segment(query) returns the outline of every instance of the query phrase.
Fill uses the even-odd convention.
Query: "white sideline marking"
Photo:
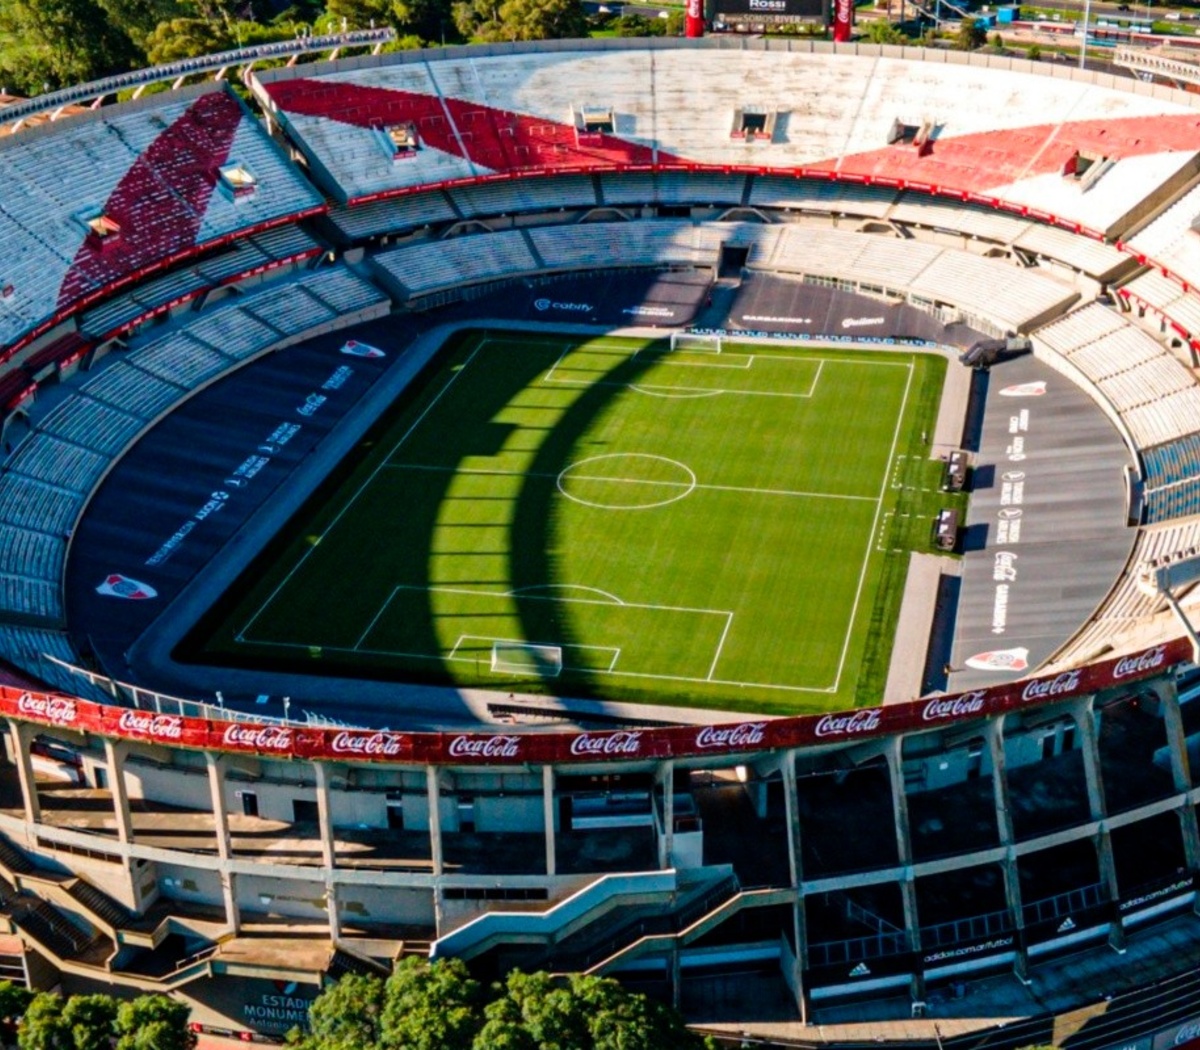
[[[719,660],[731,625],[733,621],[734,615],[732,612],[727,614],[727,619],[707,676],[707,681],[712,681]]]
[[[831,692],[836,692],[840,685],[840,681],[853,632],[854,625],[871,556],[871,551],[879,524],[880,515],[887,492],[900,432],[906,413],[907,401],[910,391],[914,368],[913,362],[909,360],[907,377],[904,392],[893,435],[887,464],[884,471],[873,522],[869,533],[855,596],[838,666],[837,672]]]
[[[393,587],[387,598],[381,605],[354,645],[356,651],[366,639],[395,597],[400,587]]]

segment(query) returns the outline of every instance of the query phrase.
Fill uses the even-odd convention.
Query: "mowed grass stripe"
[[[233,614],[209,641],[209,652],[299,661],[313,670],[452,680],[466,684],[777,712],[820,709],[854,702],[864,652],[889,647],[894,623],[876,623],[891,606],[874,592],[889,553],[875,549],[900,493],[888,489],[891,459],[919,427],[929,427],[945,365],[920,355],[765,349],[669,356],[634,341],[583,346],[567,339],[466,338],[451,349],[429,388],[389,420],[362,461],[324,504],[309,508],[289,528],[291,540],[281,556],[242,584]],[[489,638],[563,647],[563,676],[545,681],[491,672]],[[706,396],[662,397],[647,388],[701,389]],[[555,377],[590,377],[589,383],[555,382]],[[911,381],[923,394],[905,405]]]

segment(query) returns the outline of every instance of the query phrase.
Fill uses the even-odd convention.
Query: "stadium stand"
[[[380,291],[342,267],[332,267],[265,289],[197,315],[103,368],[50,411],[6,461],[0,483],[0,620],[10,615],[58,625],[64,616],[60,593],[68,537],[87,498],[115,458],[158,418],[194,390],[251,357],[322,331],[385,313],[390,306]],[[24,656],[33,642],[25,641],[8,658],[39,678],[59,684],[71,678],[46,677],[46,660]],[[70,662],[70,653],[59,644],[54,654]],[[23,532],[31,538],[26,544],[16,540]]]
[[[1137,566],[1200,548],[1200,396],[1189,370],[1151,335],[1094,299],[1099,284],[1151,266],[1120,291],[1183,324],[1193,297],[1160,272],[1167,263],[1076,232],[1074,225],[1121,235],[1185,190],[1197,147],[1194,110],[1173,93],[974,56],[914,63],[867,47],[846,55],[806,42],[695,46],[617,41],[429,52],[266,72],[256,85],[337,204],[312,228],[346,244],[422,231],[367,258],[382,281],[415,308],[474,284],[619,266],[714,268],[724,245],[749,249],[748,267],[905,301],[991,333],[1033,332],[1035,348],[1103,402],[1142,460],[1144,518],[1126,571],[1052,667],[1100,675],[1079,663],[1118,653],[1161,671],[1131,687],[1119,663],[1099,689],[1004,695],[1004,713],[944,712],[942,696],[897,710],[867,708],[811,731],[824,740],[737,752],[764,725],[747,722],[713,748],[711,726],[670,729],[693,752],[637,751],[638,727],[624,755],[574,749],[614,735],[538,734],[559,756],[498,766],[461,748],[526,737],[441,736],[307,726],[300,755],[291,726],[226,723],[227,712],[155,695],[127,721],[143,725],[170,703],[203,713],[188,742],[119,724],[9,715],[8,806],[0,806],[0,910],[23,943],[72,979],[163,986],[209,975],[222,952],[272,996],[286,977],[312,983],[406,954],[447,948],[472,920],[516,935],[479,949],[485,966],[505,966],[552,912],[579,922],[553,958],[602,971],[625,965],[665,997],[703,996],[711,949],[768,960],[754,977],[798,1007],[895,989],[921,1005],[976,968],[1037,976],[1045,957],[1105,941],[1122,951],[1139,924],[1188,917],[1200,862],[1192,775],[1200,715],[1181,703],[1161,643],[1178,635],[1161,599],[1137,587]],[[63,628],[61,585],[71,530],[94,483],[137,435],[194,391],[258,355],[391,309],[354,263],[274,275],[260,287],[243,279],[324,253],[296,217],[321,202],[226,93],[197,91],[91,117],[45,138],[78,143],[90,171],[110,173],[162,207],[204,195],[201,156],[228,138],[227,158],[255,171],[260,193],[170,213],[127,276],[103,253],[77,267],[69,237],[37,244],[33,213],[13,236],[13,257],[41,274],[39,258],[58,253],[51,311],[85,309],[80,332],[59,333],[6,376],[0,396],[23,399],[43,369],[83,366],[0,472],[0,653],[71,697],[114,698],[48,658],[80,662]],[[675,883],[699,888],[615,923],[592,923],[617,905],[610,886]],[[86,787],[85,806],[37,784],[28,759],[35,745]],[[30,171],[47,216],[83,238],[67,188]],[[796,222],[700,222],[707,204],[791,211]],[[110,893],[21,880],[50,867],[101,875]],[[204,1018],[267,1030],[250,1012],[258,988],[242,1004],[198,1006]],[[580,105],[611,110],[615,130],[596,139],[575,129]],[[745,110],[778,116],[769,138],[738,137],[733,114]],[[50,315],[13,289],[13,303],[19,340]],[[168,915],[190,931],[186,942],[131,939]],[[411,123],[419,148],[398,157],[386,127]],[[893,123],[926,128],[925,146],[887,141]],[[1082,148],[1103,155],[1085,180],[1065,170]],[[634,221],[576,222],[596,207],[627,210]],[[98,342],[127,331],[129,349],[90,356]],[[1161,253],[1183,260],[1182,237],[1163,234]],[[298,956],[314,938],[327,949],[316,964]],[[212,95],[215,116],[198,120],[189,108]],[[434,758],[391,754],[418,739]],[[888,828],[887,835],[846,835],[846,827]],[[0,147],[0,170],[20,154]],[[0,237],[10,218],[0,192]]]
[[[0,313],[0,345],[12,348],[73,309],[97,299],[115,287],[195,251],[253,229],[321,210],[322,200],[284,158],[230,90],[204,87],[147,99],[114,112],[102,111],[58,126],[42,126],[0,142],[0,172],[8,189],[0,194],[0,234],[8,249],[3,275],[4,303]],[[217,168],[233,157],[259,179],[254,194],[237,199],[222,192]],[[87,224],[105,226],[99,234]]]

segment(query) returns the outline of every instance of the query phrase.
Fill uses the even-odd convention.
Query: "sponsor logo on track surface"
[[[347,355],[361,358],[376,359],[386,357],[384,351],[364,343],[353,340],[348,340],[341,348],[340,352]]]
[[[157,598],[157,592],[152,586],[118,573],[108,575],[101,584],[96,587],[96,592],[102,595],[131,600],[143,600]]]
[[[1047,382],[1042,380],[1018,384],[1003,388],[999,392],[1000,396],[1009,397],[1031,397],[1044,395],[1047,390]]]
[[[536,310],[543,312],[549,310],[558,310],[578,312],[589,312],[593,309],[592,304],[562,302],[558,302],[545,298],[538,298],[533,304]]]
[[[1008,649],[991,651],[976,654],[965,661],[967,667],[979,670],[989,670],[1022,671],[1028,669],[1028,660],[1029,650],[1024,647],[1016,647]]]

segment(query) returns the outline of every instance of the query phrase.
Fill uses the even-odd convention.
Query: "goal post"
[[[708,334],[694,333],[682,331],[671,331],[669,345],[670,351],[683,351],[697,353],[721,353],[723,336],[715,333]]]
[[[490,668],[493,673],[557,677],[563,670],[562,646],[498,640],[492,643]]]

